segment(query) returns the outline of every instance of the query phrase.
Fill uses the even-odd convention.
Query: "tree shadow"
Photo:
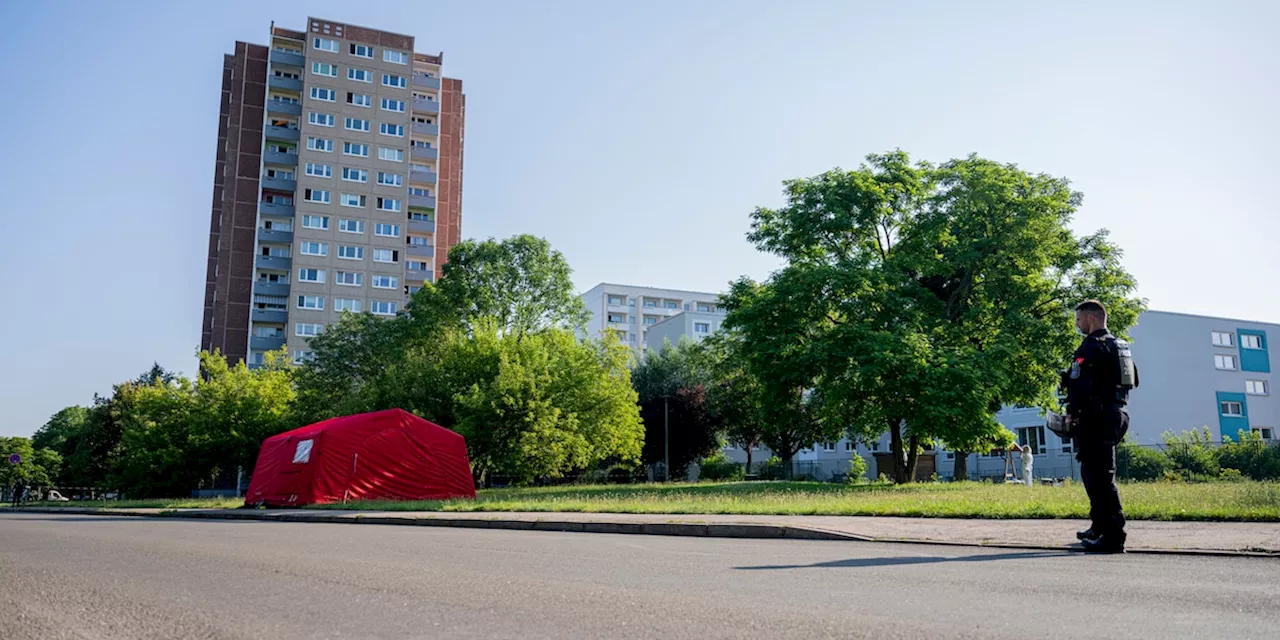
[[[1022,552],[987,554],[954,557],[934,556],[854,558],[842,560],[830,561],[806,565],[776,565],[735,567],[738,570],[783,570],[813,568],[864,568],[959,562],[977,562],[1045,558],[1064,558],[1074,555],[1069,550],[1058,552]]]

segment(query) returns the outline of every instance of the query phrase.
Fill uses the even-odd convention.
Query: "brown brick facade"
[[[218,131],[217,159],[215,169],[202,341],[202,349],[219,349],[233,365],[247,357],[252,289],[262,146],[262,131],[266,92],[267,47],[237,42],[234,55],[224,56],[223,82]]]
[[[437,220],[435,265],[434,269],[437,276],[441,273],[449,252],[461,240],[463,167],[465,120],[465,96],[462,89],[462,80],[443,77],[441,87],[439,180],[436,215]]]

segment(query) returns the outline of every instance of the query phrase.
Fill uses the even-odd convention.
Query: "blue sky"
[[[0,41],[10,92],[0,104],[0,179],[5,250],[0,253],[0,290],[9,306],[0,324],[0,435],[28,435],[65,404],[83,403],[157,362],[190,374],[199,343],[221,61],[236,40],[265,43],[270,21],[300,29],[309,15],[416,35],[420,52],[444,51],[446,75],[463,78],[467,100],[463,230],[466,237],[543,235],[568,257],[581,290],[603,281],[716,291],[741,274],[762,278],[777,264],[744,241],[751,209],[781,203],[781,180],[857,165],[866,154],[899,147],[922,159],[937,161],[973,153],[1070,178],[1086,199],[1075,225],[1080,232],[1109,227],[1153,308],[1280,322],[1276,242],[1280,229],[1273,192],[1279,144],[1280,11],[1275,3],[1080,2],[1070,10],[1025,2],[680,2],[149,2],[0,4],[8,35]]]

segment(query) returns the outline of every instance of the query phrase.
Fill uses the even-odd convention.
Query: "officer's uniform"
[[[1123,545],[1125,540],[1124,526],[1125,522],[1116,483],[1116,447],[1128,430],[1127,389],[1121,386],[1121,370],[1120,347],[1115,338],[1105,328],[1087,335],[1076,351],[1068,374],[1067,399],[1069,413],[1077,421],[1073,434],[1077,449],[1076,456],[1081,468],[1081,478],[1091,503],[1092,529],[1095,535],[1105,536],[1109,544]]]

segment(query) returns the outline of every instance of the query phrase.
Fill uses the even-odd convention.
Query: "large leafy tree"
[[[668,340],[659,351],[650,350],[632,372],[632,382],[637,392],[641,415],[645,429],[643,463],[652,464],[664,461],[670,455],[670,477],[682,477],[690,464],[714,453],[719,444],[719,422],[713,414],[708,403],[708,388],[712,382],[711,362],[705,349],[685,337],[674,346]]]
[[[10,487],[21,478],[28,486],[47,487],[54,484],[59,473],[61,464],[61,457],[55,450],[35,446],[32,439],[23,437],[0,437],[0,487]],[[15,454],[19,456],[19,464],[10,463],[10,456]]]
[[[752,469],[754,448],[763,443],[768,431],[768,422],[762,383],[752,372],[745,357],[745,345],[740,335],[722,331],[704,341],[711,364],[712,382],[708,389],[707,396],[710,410],[717,421],[727,442],[744,450],[746,457],[745,467],[748,472]]]
[[[1122,329],[1133,323],[1144,302],[1133,297],[1134,279],[1119,265],[1120,252],[1104,231],[1080,237],[1068,227],[1082,197],[1064,179],[1036,174],[973,156],[938,165],[911,162],[904,152],[871,156],[857,171],[834,170],[815,177],[786,182],[784,207],[755,210],[749,239],[762,250],[783,257],[786,265],[761,286],[746,280],[736,283],[730,297],[730,325],[743,333],[754,351],[756,367],[774,360],[781,371],[811,376],[827,416],[850,426],[851,435],[869,437],[890,431],[896,481],[909,481],[922,446],[935,438],[960,449],[1005,439],[993,413],[1005,404],[1051,406],[1055,372],[1075,343],[1070,313],[1073,304],[1085,298],[1100,298],[1112,311],[1112,328]]]

